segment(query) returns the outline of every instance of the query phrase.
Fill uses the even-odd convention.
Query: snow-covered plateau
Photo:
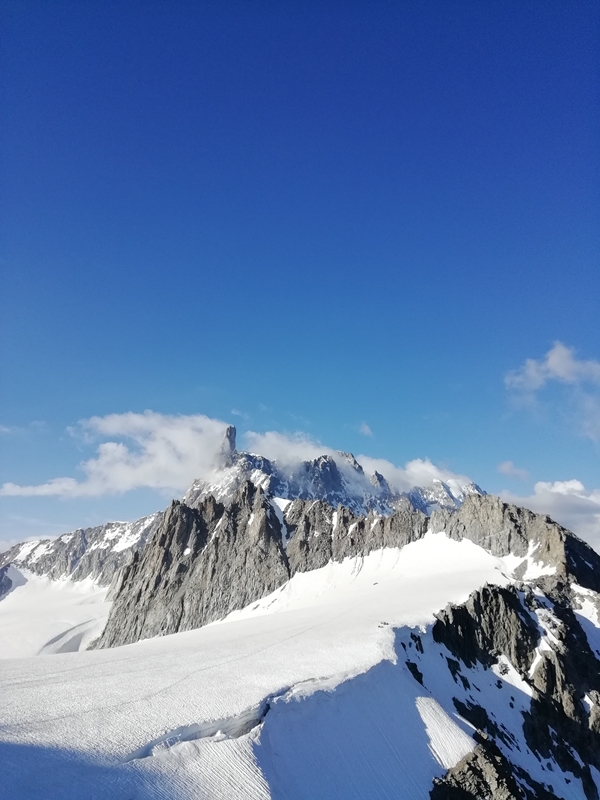
[[[28,543],[10,551],[0,572],[0,798],[126,800],[263,800],[354,799],[510,800],[597,799],[600,786],[600,555],[551,520],[474,491],[427,509],[399,496],[391,507],[332,505],[309,475],[316,495],[300,497],[245,474],[231,481],[232,460],[224,465],[228,491],[205,492],[198,482],[185,500],[144,521],[64,540],[44,571],[35,565],[51,554],[47,543]],[[116,548],[132,553],[120,564],[110,554]],[[87,557],[93,574],[74,573]]]

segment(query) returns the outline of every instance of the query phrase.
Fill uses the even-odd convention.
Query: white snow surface
[[[0,660],[75,651],[84,648],[100,634],[108,616],[110,604],[105,601],[107,588],[98,586],[90,580],[75,582],[67,579],[55,580],[9,566],[7,575],[13,582],[13,589],[0,600]]]
[[[504,562],[511,572],[516,572],[520,567],[521,576],[522,580],[532,580],[539,577],[547,575],[552,575],[556,573],[556,567],[535,560],[535,556],[540,546],[534,542],[530,542],[527,555],[522,557],[511,554],[504,557]]]
[[[600,604],[598,596],[591,591],[575,584],[572,585],[576,593],[581,607],[575,610],[578,620],[585,631],[590,647],[599,659],[600,657],[600,625],[599,612]]]
[[[427,800],[433,780],[473,748],[469,726],[439,698],[453,696],[443,682],[453,681],[444,664],[440,669],[440,648],[425,631],[426,654],[414,653],[425,678],[421,686],[407,668],[403,653],[414,652],[410,632],[432,623],[434,613],[450,602],[459,604],[486,581],[505,585],[512,577],[507,564],[467,540],[458,542],[430,532],[424,538],[399,550],[386,549],[296,576],[269,597],[204,628],[109,650],[60,653],[50,657],[6,658],[0,662],[0,750],[3,767],[0,798],[126,800],[141,799],[188,800],[306,800],[310,798]],[[10,656],[11,639],[25,640],[29,649],[13,644],[13,655],[28,655],[52,638],[50,598],[73,598],[71,605],[65,600],[63,635],[102,605],[100,592],[92,587],[43,585],[29,576],[0,602],[0,648]],[[507,689],[520,697],[509,716],[528,706],[529,697],[513,684]],[[497,693],[496,676],[489,670],[478,681]],[[48,617],[36,617],[40,602],[48,605]]]

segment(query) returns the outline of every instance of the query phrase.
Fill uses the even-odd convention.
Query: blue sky
[[[428,2],[34,3],[2,2],[1,241],[0,482],[33,487],[63,476],[85,480],[80,463],[96,457],[99,443],[113,441],[144,448],[128,431],[79,421],[151,410],[164,417],[201,415],[237,424],[241,436],[275,431],[402,464],[419,457],[473,479],[489,490],[543,504],[552,513],[576,506],[590,531],[599,510],[600,362],[599,199],[599,10],[596,3]],[[164,505],[170,490],[141,486],[122,493],[113,489],[90,497],[18,495],[6,489],[0,499],[0,539],[11,540],[148,512]]]

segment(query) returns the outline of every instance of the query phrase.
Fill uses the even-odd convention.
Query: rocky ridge
[[[600,765],[600,644],[596,618],[600,605],[598,595],[556,574],[511,587],[485,586],[473,593],[463,605],[449,607],[437,615],[437,620],[411,653],[404,644],[407,660],[425,688],[440,680],[430,672],[433,661],[439,673],[441,663],[435,656],[441,656],[453,680],[446,690],[458,714],[475,729],[476,749],[433,785],[431,799],[454,798],[465,800],[486,797],[502,800],[530,800],[585,796],[589,800],[597,800]],[[590,619],[590,597],[596,605]]]
[[[178,501],[172,503],[150,542],[118,576],[111,590],[114,602],[110,617],[97,647],[112,647],[146,638],[196,628],[220,618],[264,596],[282,585],[297,572],[305,572],[345,558],[385,547],[401,547],[423,536],[427,528],[427,517],[408,504],[387,517],[371,513],[366,517],[356,517],[347,508],[335,510],[323,501],[294,500],[277,506],[261,489],[248,480],[227,507],[210,496],[193,509]]]
[[[262,456],[236,450],[236,428],[230,425],[227,430],[211,476],[195,481],[183,497],[183,502],[190,507],[196,507],[210,495],[226,505],[231,502],[242,485],[249,480],[270,496],[284,499],[321,500],[334,508],[340,505],[358,515],[366,515],[371,511],[386,515],[407,501],[416,509],[428,514],[435,509],[457,510],[467,495],[485,493],[475,483],[469,483],[453,489],[446,483],[435,479],[429,487],[414,487],[405,493],[393,490],[384,476],[376,471],[369,477],[352,454],[340,452],[335,455],[322,455],[317,458],[288,465],[272,461]]]
[[[213,497],[225,507],[229,507],[244,484],[249,481],[270,497],[285,500],[321,501],[334,508],[341,506],[358,516],[372,512],[384,516],[409,506],[428,515],[433,509],[457,510],[467,495],[484,493],[475,483],[453,488],[438,480],[427,487],[413,487],[410,492],[401,493],[393,491],[384,477],[376,472],[369,478],[351,453],[338,453],[336,458],[326,455],[288,467],[260,456],[236,451],[236,429],[231,425],[226,431],[210,477],[195,481],[183,497],[184,504],[192,508],[200,507],[208,497]],[[163,511],[132,522],[110,522],[100,526],[71,531],[53,540],[43,539],[18,544],[0,556],[0,567],[10,564],[40,575],[46,575],[54,579],[67,578],[74,580],[92,579],[100,585],[108,585],[117,571],[132,560],[134,552],[143,548],[161,521]],[[0,598],[8,584],[6,579],[0,586]]]
[[[76,581],[90,578],[103,586],[109,585],[117,571],[131,559],[134,551],[143,547],[160,523],[164,512],[157,512],[133,522],[110,522],[100,526],[76,530],[64,534],[55,539],[41,539],[18,544],[0,555],[0,568],[10,564],[38,575],[45,575],[54,579],[69,578]],[[4,593],[0,582],[0,596]]]
[[[384,516],[371,511],[367,516],[355,516],[351,510],[340,507],[336,510],[323,501],[273,501],[261,488],[246,480],[228,507],[210,496],[194,508],[174,501],[145,549],[122,571],[111,591],[115,601],[107,625],[97,647],[113,647],[143,638],[202,626],[267,595],[298,572],[305,572],[348,557],[364,555],[385,547],[401,547],[420,538],[431,528],[434,532],[446,529],[452,538],[468,538],[497,555],[514,557],[516,575],[555,575],[567,581],[574,577],[581,586],[597,591],[596,569],[600,575],[600,555],[552,520],[512,506],[493,496],[470,495],[459,510],[448,516],[436,514],[430,519],[406,500],[390,515]],[[468,527],[477,519],[482,527]]]
[[[372,511],[365,516],[321,501],[276,501],[248,480],[227,506],[210,497],[191,508],[177,501],[171,505],[150,541],[118,575],[113,585],[115,600],[107,626],[95,647],[111,647],[149,637],[198,627],[245,606],[276,589],[294,575],[384,547],[401,547],[433,531],[445,531],[452,539],[468,539],[499,556],[512,558],[513,572],[525,579],[509,586],[486,585],[471,594],[465,603],[444,609],[428,629],[398,633],[396,652],[420,687],[472,730],[474,749],[431,786],[431,800],[556,800],[570,797],[597,800],[600,777],[600,555],[548,517],[507,504],[492,496],[469,496],[455,513],[437,512],[430,519],[407,500],[388,517]]]

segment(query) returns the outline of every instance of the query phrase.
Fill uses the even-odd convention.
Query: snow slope
[[[447,602],[463,602],[471,591],[486,581],[504,584],[511,578],[508,565],[467,540],[456,542],[440,534],[431,534],[400,550],[383,550],[297,576],[266,599],[205,628],[110,650],[64,653],[48,658],[17,658],[0,661],[0,756],[4,765],[0,785],[1,798],[171,798],[330,798],[366,797],[377,798],[428,798],[433,776],[441,775],[472,747],[468,726],[415,680],[399,653],[398,637],[408,636],[407,626],[425,626]],[[41,622],[21,616],[22,634],[37,643]],[[16,587],[0,604],[25,602],[30,583]],[[6,632],[15,633],[8,623],[0,631],[4,648]]]
[[[90,580],[75,582],[67,579],[55,580],[10,566],[7,573],[13,584],[12,590],[0,600],[0,659],[69,652],[84,649],[101,631],[106,621],[110,606],[105,600],[107,588],[100,587]]]

